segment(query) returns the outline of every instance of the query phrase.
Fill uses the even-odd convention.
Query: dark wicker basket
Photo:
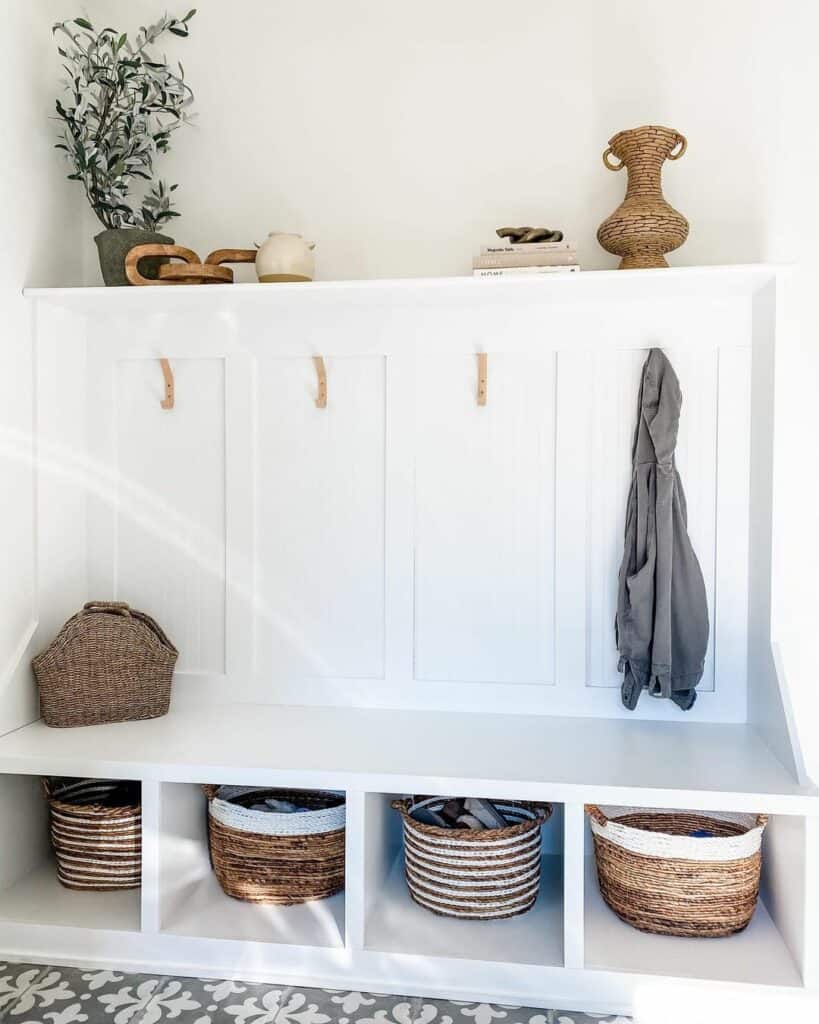
[[[65,887],[73,890],[98,892],[138,888],[141,884],[141,817],[140,786],[138,782],[68,778],[43,778],[43,789],[50,808],[52,846],[56,855],[58,880]]]
[[[248,902],[288,906],[327,898],[345,888],[345,800],[342,795],[319,791],[203,786],[209,804],[208,827],[212,867],[223,890],[229,896]],[[251,805],[271,797],[294,802],[310,809],[306,812],[285,814],[250,810]]]
[[[112,722],[155,718],[166,714],[169,706],[172,676],[179,653],[152,617],[119,602],[88,602],[78,614],[69,619],[47,649],[33,659],[32,666],[39,685],[41,709],[46,725],[54,727],[70,727]]]

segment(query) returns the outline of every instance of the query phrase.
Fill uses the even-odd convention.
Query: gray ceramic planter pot
[[[135,228],[105,229],[95,237],[103,279],[106,286],[125,286],[129,284],[125,274],[125,259],[130,249],[137,245],[152,243],[163,244],[173,244],[175,239],[162,234]],[[157,279],[159,266],[168,260],[158,257],[141,260],[139,266],[140,273],[145,277],[151,279]]]

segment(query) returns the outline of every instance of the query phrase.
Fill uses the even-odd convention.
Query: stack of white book
[[[480,254],[473,259],[473,276],[486,277],[529,276],[556,273],[572,273],[580,271],[575,244],[567,241],[547,242],[509,243],[501,240],[497,244],[482,247]]]

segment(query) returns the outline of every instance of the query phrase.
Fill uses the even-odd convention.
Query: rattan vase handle
[[[89,601],[84,604],[83,609],[84,612],[102,612],[130,617],[130,607],[126,602],[106,601]]]
[[[599,825],[604,826],[607,824],[609,819],[606,816],[597,805],[587,804],[584,809],[587,815],[595,820]]]
[[[680,146],[675,153],[673,149],[669,154],[668,159],[673,160],[677,160],[683,156],[687,148],[687,138],[680,133],[677,133],[677,141],[674,146]]]
[[[611,162],[610,158],[613,153],[613,149],[609,146],[603,153],[603,162],[607,169],[615,172],[621,170],[625,165],[623,160],[616,164]]]

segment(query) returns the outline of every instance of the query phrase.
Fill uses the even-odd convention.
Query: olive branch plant
[[[63,151],[72,169],[67,178],[81,182],[94,213],[106,228],[139,227],[153,232],[179,213],[172,209],[175,186],[155,177],[154,158],[169,149],[172,132],[191,120],[192,91],[186,82],[181,61],[173,70],[164,56],[155,55],[154,46],[166,33],[183,38],[189,36],[189,22],[197,12],[194,8],[182,18],[163,16],[156,24],[140,28],[135,40],[108,26],[97,31],[88,19],[79,17],[52,26],[67,77],[62,84],[67,97],[56,101],[57,118],[62,124],[56,148]],[[130,194],[133,178],[147,182],[144,195],[137,199]]]

